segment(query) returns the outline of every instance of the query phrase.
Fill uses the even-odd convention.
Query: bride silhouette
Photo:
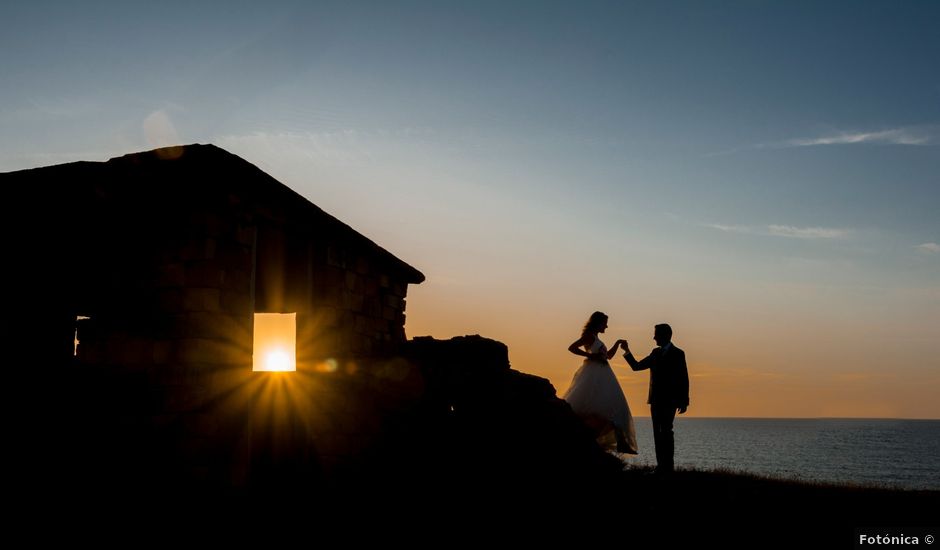
[[[598,441],[603,447],[623,453],[637,454],[637,445],[633,419],[625,396],[608,362],[615,354],[622,341],[618,340],[610,351],[597,335],[606,331],[608,324],[608,315],[598,311],[593,313],[584,327],[581,338],[570,345],[568,349],[573,354],[585,357],[584,361],[575,374],[571,384],[563,398],[596,434]]]

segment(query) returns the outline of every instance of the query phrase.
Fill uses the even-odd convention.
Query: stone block
[[[187,312],[173,316],[170,320],[173,326],[172,335],[181,338],[208,338],[226,341],[234,341],[247,335],[248,319],[247,311],[243,317],[212,312]]]
[[[347,255],[346,251],[334,245],[332,245],[327,248],[327,265],[345,269],[347,264]]]
[[[340,288],[344,287],[345,283],[346,272],[341,269],[334,267],[327,267],[323,272],[322,276],[323,284],[328,288]]]
[[[214,364],[225,363],[232,351],[225,349],[231,345],[205,338],[185,338],[176,341],[174,358],[180,363],[186,364],[205,363]]]
[[[351,291],[358,292],[360,288],[360,276],[350,270],[345,273],[345,286],[347,290]]]
[[[356,313],[362,313],[364,309],[364,305],[365,299],[363,295],[357,293],[345,292],[343,301],[345,308]]]
[[[369,333],[371,325],[369,318],[361,315],[356,315],[355,320],[354,331],[358,334],[363,335]]]
[[[339,311],[336,307],[323,306],[315,309],[314,316],[313,315],[315,325],[329,327],[337,325],[339,321]]]
[[[160,368],[154,368],[153,386],[190,386],[199,385],[217,395],[222,393],[218,388],[211,385],[214,380],[212,374],[217,365],[208,363],[181,364],[178,363]],[[247,365],[246,369],[250,372],[251,366]],[[221,413],[221,404],[219,409]]]
[[[250,271],[237,268],[228,268],[223,271],[222,285],[222,289],[241,291],[247,294],[250,290]]]
[[[220,240],[218,243],[215,258],[221,266],[228,268],[239,268],[250,272],[252,258],[251,251],[251,247],[231,240]]]
[[[199,408],[209,400],[210,396],[208,389],[202,386],[180,385],[172,385],[163,387],[163,409],[168,412],[182,412],[191,411]]]
[[[220,294],[220,310],[231,315],[243,316],[252,314],[250,295],[248,292],[242,292],[231,290],[222,290]]]
[[[251,378],[254,373],[251,369],[251,350],[246,348],[243,352],[244,361],[236,363],[211,365],[206,368],[207,383],[213,390],[216,394],[223,393],[234,388],[244,387],[251,382]]]
[[[379,284],[380,288],[389,288],[391,284],[389,276],[385,275],[380,275],[379,280]]]
[[[343,293],[342,289],[336,288],[331,288],[325,289],[322,298],[322,304],[325,306],[340,308],[344,306],[343,299]]]
[[[218,359],[211,368],[216,368],[220,366],[229,367],[239,367],[243,366],[250,371],[252,362],[252,350],[251,337],[246,330],[243,338],[234,340],[223,340],[217,341],[215,348]],[[201,372],[207,372],[203,368]]]
[[[367,297],[364,304],[363,313],[371,317],[382,317],[383,310],[383,306],[379,297],[375,296]]]
[[[203,261],[189,262],[185,267],[185,285],[191,287],[201,287],[218,288],[222,286],[225,272],[215,262]]]
[[[351,326],[355,322],[356,314],[351,311],[345,309],[340,310],[341,325]]]
[[[240,225],[236,228],[235,235],[236,242],[247,247],[253,246],[255,237],[255,227],[251,225]]]
[[[356,263],[356,272],[361,275],[369,273],[370,268],[370,264],[368,260],[365,256],[358,256]]]
[[[184,244],[179,251],[179,258],[185,261],[200,260],[207,260],[215,257],[217,243],[215,239],[209,238],[195,238]]]
[[[221,311],[221,291],[217,288],[186,288],[182,290],[182,310],[187,311],[208,311],[217,312]]]
[[[379,294],[379,282],[377,277],[373,276],[363,277],[363,285],[362,292],[368,296],[373,296]]]
[[[192,225],[203,228],[207,235],[213,237],[218,237],[232,232],[232,222],[219,214],[214,212],[204,212],[199,214],[196,218],[192,220]]]
[[[402,310],[402,300],[399,296],[393,295],[387,295],[385,298],[385,305],[389,306],[398,310]]]

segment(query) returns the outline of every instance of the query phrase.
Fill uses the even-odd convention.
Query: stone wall
[[[138,399],[113,401],[113,417],[121,422],[157,430],[182,470],[173,474],[220,483],[271,483],[272,472],[294,472],[293,477],[319,475],[355,459],[377,434],[388,402],[376,397],[387,393],[377,387],[409,375],[391,373],[389,360],[404,341],[404,308],[407,285],[384,271],[382,263],[340,243],[307,241],[307,233],[280,232],[306,254],[289,257],[285,265],[258,265],[258,248],[270,244],[256,238],[258,218],[236,211],[234,216],[210,212],[190,216],[187,224],[168,232],[166,241],[147,247],[147,257],[134,262],[148,269],[126,273],[120,288],[137,290],[130,303],[147,306],[127,310],[120,301],[93,312],[90,319],[80,323],[78,358],[79,366],[108,372],[110,392],[137,393]],[[298,364],[287,385],[271,382],[284,374],[252,373],[252,315],[255,310],[298,313]],[[267,304],[252,303],[258,295],[251,282],[264,283],[258,272],[266,270],[295,276],[279,281],[276,299],[268,291]],[[150,405],[146,410],[138,406],[142,399]]]
[[[369,260],[365,255],[342,249],[334,244],[328,246],[322,263],[317,262],[314,279],[315,305],[311,312],[314,329],[322,327],[322,332],[335,338],[335,343],[325,347],[340,355],[363,356],[386,355],[393,354],[405,340],[405,304],[407,283],[383,270],[381,265]]]

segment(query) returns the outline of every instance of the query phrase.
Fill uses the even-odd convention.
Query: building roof
[[[148,193],[179,194],[183,200],[210,195],[237,195],[252,206],[264,210],[267,216],[291,226],[321,232],[354,247],[370,252],[403,276],[408,283],[416,284],[425,281],[425,275],[349,226],[326,212],[301,195],[240,157],[211,144],[191,144],[129,154],[102,162],[79,162],[8,173],[15,180],[22,178],[21,186],[45,185],[51,180],[67,179],[70,187],[74,181],[86,182],[102,178],[148,188]],[[52,195],[63,188],[60,184],[46,191]],[[156,202],[165,201],[174,197],[155,197]]]

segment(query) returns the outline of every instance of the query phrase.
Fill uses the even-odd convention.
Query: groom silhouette
[[[650,381],[648,402],[650,406],[657,464],[655,472],[662,474],[673,472],[674,466],[674,443],[673,424],[677,410],[679,414],[685,413],[689,405],[689,383],[687,366],[684,352],[672,344],[672,328],[667,324],[657,324],[654,330],[654,339],[659,347],[653,350],[648,357],[638,361],[632,354],[626,342],[622,341],[624,357],[634,371],[650,369]]]

